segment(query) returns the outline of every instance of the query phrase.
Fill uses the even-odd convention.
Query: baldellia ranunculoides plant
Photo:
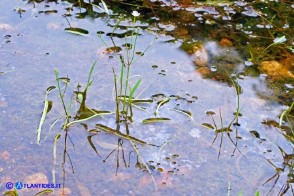
[[[112,49],[117,46],[116,45],[112,37],[115,31],[119,26],[120,22],[125,18],[121,18],[116,24],[113,31],[110,35],[112,43],[115,47],[110,47],[103,38],[101,34],[98,35],[102,42],[107,48],[107,49],[113,53],[115,57],[119,60],[120,66],[120,73],[118,78],[114,68],[112,68],[114,77],[115,98],[116,104],[116,112],[115,110],[116,115],[117,131],[119,131],[120,123],[125,122],[127,135],[129,131],[128,128],[128,123],[132,122],[132,115],[133,117],[132,106],[134,97],[133,97],[139,86],[141,82],[142,78],[138,79],[135,84],[131,87],[130,81],[130,77],[131,67],[138,59],[142,55],[147,51],[154,41],[155,39],[147,46],[143,52],[138,55],[136,54],[137,42],[139,36],[139,32],[140,28],[136,26],[136,21],[140,14],[139,12],[133,10],[132,15],[133,18],[132,21],[131,33],[125,37],[126,53],[124,54],[119,54]]]

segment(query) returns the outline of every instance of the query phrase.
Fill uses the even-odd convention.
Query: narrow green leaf
[[[136,83],[133,88],[132,88],[129,96],[130,98],[130,103],[132,103],[132,97],[135,92],[140,84],[141,80],[141,77]]]
[[[148,123],[152,123],[163,122],[171,120],[172,119],[161,117],[163,118],[152,118],[144,119],[142,122],[142,123],[147,124]]]
[[[95,67],[97,63],[97,59],[96,61],[94,61],[92,65],[88,76],[87,85],[85,91],[86,92],[89,86],[91,86],[92,83],[94,79],[91,80],[91,77],[93,73]]]
[[[68,27],[70,28],[65,28],[65,32],[66,31],[73,34],[80,35],[85,35],[89,33],[87,30],[81,28],[73,27]]]
[[[120,96],[122,92],[123,82],[124,75],[125,65],[124,60],[122,56],[120,56],[121,65],[120,80],[120,89],[119,94]]]

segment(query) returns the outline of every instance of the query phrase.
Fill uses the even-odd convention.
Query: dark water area
[[[293,3],[285,1],[275,11],[280,13],[284,7],[284,15],[276,15],[284,20],[285,29],[268,37],[266,33],[255,29],[249,15],[260,14],[257,10],[260,2],[254,2],[252,9],[246,8],[243,1],[229,2],[225,6],[207,2],[196,6],[195,1],[145,1],[139,2],[105,1],[111,12],[110,16],[86,3],[79,8],[78,1],[35,1],[1,0],[0,5],[0,189],[1,194],[8,190],[7,183],[60,183],[62,188],[56,188],[51,195],[87,195],[235,195],[253,195],[258,191],[263,195],[278,195],[284,191],[286,195],[293,195],[293,134],[290,127],[293,118],[279,126],[280,117],[293,101],[293,52]],[[84,90],[93,61],[98,60],[92,75],[93,81],[87,92],[86,106],[94,110],[115,112],[115,94],[113,68],[119,78],[121,64],[113,52],[109,51],[98,36],[99,31],[104,41],[110,46],[114,44],[123,50],[117,54],[127,55],[124,45],[128,39],[124,37],[132,28],[132,11],[137,9],[141,13],[135,25],[139,28],[136,48],[137,56],[145,52],[131,67],[129,83],[133,86],[141,78],[141,82],[134,96],[139,99],[150,99],[154,102],[140,105],[147,111],[133,107],[133,122],[129,125],[131,136],[157,146],[136,144],[140,157],[136,153],[129,140],[97,128],[97,123],[115,129],[116,121],[114,113],[71,125],[66,131],[62,129],[64,121],[58,121],[51,130],[51,126],[63,113],[63,106],[56,88],[47,95],[53,105],[42,128],[41,143],[37,144],[37,131],[43,111],[46,89],[51,86],[57,86],[54,69],[58,70],[59,76],[69,78],[70,82],[65,95],[65,101],[68,106],[79,84]],[[247,27],[250,21],[253,28],[253,35],[259,36],[263,34],[266,38],[258,37],[259,41],[244,32],[246,28],[237,31],[237,23]],[[81,104],[77,100],[72,101],[71,122],[78,113]],[[71,27],[76,27],[87,30],[89,34],[77,35],[64,30]],[[18,189],[19,195],[33,195],[45,189]],[[268,47],[275,38],[284,35],[288,38],[283,44]],[[146,119],[156,117],[169,118],[168,122],[141,123]],[[115,31],[118,35],[112,39],[110,35],[123,15],[123,19]],[[56,158],[54,158],[54,138],[58,133],[61,137],[56,143]],[[272,14],[273,4],[268,4],[268,16]],[[251,38],[253,50],[245,50]],[[272,22],[275,31],[278,23],[273,16]],[[238,106],[241,113],[237,120],[235,113]],[[160,108],[156,103],[167,100]],[[231,16],[233,22],[223,22]],[[243,90],[238,93],[235,89],[239,87]],[[255,56],[265,50],[264,55]],[[146,164],[152,175],[145,169]],[[151,42],[150,48],[143,52]]]

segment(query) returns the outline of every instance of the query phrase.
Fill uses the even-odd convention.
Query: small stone
[[[222,38],[219,43],[221,46],[228,47],[232,47],[233,46],[233,42],[226,38]]]
[[[281,79],[294,78],[294,75],[283,65],[276,61],[263,61],[262,63],[261,61],[260,67],[261,71],[262,71],[270,77],[270,78],[278,80]]]
[[[11,25],[3,23],[0,23],[0,30],[13,30],[13,27]]]
[[[41,184],[48,184],[48,179],[46,175],[44,173],[40,172],[38,173],[36,173],[26,177],[24,180],[24,183],[29,184],[36,184],[34,183]]]
[[[208,54],[206,50],[202,45],[201,47],[200,47],[194,52],[195,56],[195,61],[194,61],[197,66],[202,67],[206,66],[208,63]]]
[[[197,72],[200,73],[200,74],[205,76],[206,75],[210,74],[211,73],[209,68],[207,67],[199,67],[201,68],[197,69]]]
[[[8,151],[4,151],[3,153],[2,151],[0,158],[1,156],[1,159],[5,160],[9,160],[10,155]]]

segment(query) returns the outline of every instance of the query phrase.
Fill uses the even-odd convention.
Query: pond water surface
[[[53,2],[26,4],[26,1],[10,0],[1,0],[0,5],[0,73],[0,169],[0,192],[6,192],[6,182],[27,182],[29,178],[35,178],[32,183],[61,183],[62,188],[56,189],[52,195],[61,195],[62,189],[66,195],[225,195],[229,193],[235,195],[241,192],[245,195],[252,195],[259,190],[262,195],[277,195],[288,183],[290,171],[287,167],[275,176],[277,169],[273,165],[282,168],[284,160],[280,149],[291,155],[293,148],[276,126],[271,126],[269,122],[279,122],[279,116],[287,107],[266,96],[272,92],[267,85],[265,75],[251,76],[241,74],[246,60],[234,47],[221,46],[218,41],[202,37],[197,38],[208,52],[210,60],[204,72],[195,67],[194,56],[180,49],[185,38],[178,39],[162,31],[155,33],[154,27],[142,22],[136,22],[141,27],[136,51],[141,52],[154,40],[150,48],[132,65],[130,81],[132,85],[141,77],[142,81],[136,95],[140,98],[154,98],[154,103],[145,105],[147,112],[134,108],[134,120],[130,127],[131,135],[162,148],[148,145],[137,145],[142,158],[149,167],[158,188],[157,192],[149,172],[141,168],[133,148],[128,140],[121,140],[116,136],[102,131],[95,135],[89,132],[97,124],[115,128],[115,115],[108,115],[70,126],[66,133],[62,129],[62,121],[57,122],[49,134],[50,127],[62,112],[63,108],[56,89],[49,93],[48,99],[53,102],[53,106],[47,117],[42,130],[40,146],[37,142],[36,132],[41,118],[47,88],[56,84],[54,69],[58,70],[59,76],[71,78],[65,98],[67,104],[79,83],[84,89],[92,63],[97,59],[97,64],[92,76],[94,80],[87,92],[87,106],[98,110],[115,111],[113,74],[112,67],[119,73],[120,61],[107,51],[97,34],[98,30],[106,33],[101,35],[109,45],[112,41],[105,35],[114,31],[110,24],[115,24],[117,20],[106,17],[79,19],[75,17],[68,17],[69,23],[73,26],[89,30],[89,34],[81,36],[68,33],[64,29],[69,27],[68,21],[62,16],[70,4],[62,1],[57,4]],[[221,80],[216,77],[206,77],[204,73],[216,71],[224,60],[220,62],[212,59],[219,54],[228,54],[239,60],[228,60],[237,76],[237,80],[242,89],[240,96],[241,114],[237,124],[231,126],[232,132],[219,132],[206,127],[214,124],[210,113],[214,112],[213,118],[218,129],[229,126],[235,116],[237,95],[234,87],[227,79]],[[155,117],[156,101],[171,98],[169,102],[163,105],[158,112],[159,117],[171,118],[170,122],[161,122],[150,124],[142,124],[143,119]],[[21,189],[19,195],[32,195],[44,189]],[[58,133],[62,134],[57,143],[55,162],[53,156],[54,137]],[[175,108],[191,112],[193,120],[185,114],[173,110]],[[72,108],[73,117],[80,105],[74,101]],[[125,39],[115,38],[117,45],[121,46],[125,43]],[[126,19],[121,25],[131,26],[131,22]],[[56,10],[58,13],[44,13],[39,11]],[[79,13],[79,8],[73,7],[73,13]],[[169,31],[167,23],[160,26]],[[27,12],[18,13],[19,8],[25,9]],[[119,28],[117,32],[124,32],[124,28]],[[118,143],[124,148],[117,150]],[[94,145],[99,155],[93,150]],[[286,194],[292,195],[290,189]],[[89,142],[90,137],[93,147]]]

